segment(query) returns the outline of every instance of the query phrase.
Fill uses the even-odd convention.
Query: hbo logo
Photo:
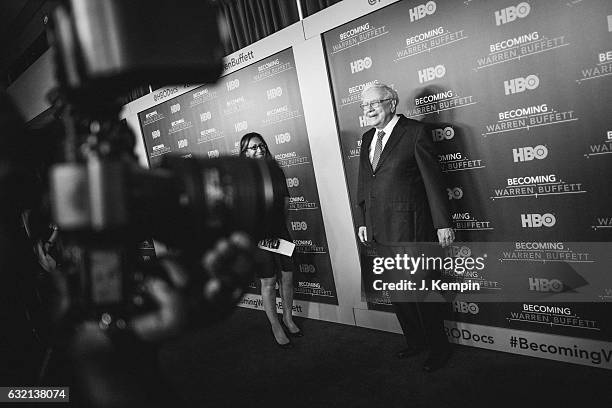
[[[504,89],[505,95],[507,95],[524,92],[526,90],[531,90],[536,89],[539,85],[539,77],[535,75],[530,75],[524,78],[520,77],[506,81],[504,81]]]
[[[173,114],[180,111],[181,106],[179,105],[181,104],[175,104],[171,106],[171,113],[173,113]]]
[[[308,228],[308,226],[306,222],[304,221],[292,221],[291,224],[292,230],[295,231],[306,231]]]
[[[230,91],[236,89],[240,86],[240,82],[239,79],[233,79],[235,80],[228,81],[226,84],[227,90]]]
[[[474,315],[479,313],[479,308],[477,304],[460,301],[457,301],[453,302],[453,309],[455,312],[468,314],[466,313],[472,314]]]
[[[274,88],[267,90],[267,96],[268,100],[271,100],[281,96],[283,92],[281,87],[277,87],[275,88]]]
[[[518,162],[530,161],[536,159],[541,160],[547,157],[548,153],[547,147],[543,145],[539,145],[534,147],[525,147],[517,148],[513,149],[513,159],[515,163]]]
[[[314,265],[310,264],[300,264],[299,267],[299,272],[304,273],[309,273],[313,274],[316,273],[316,270]]]
[[[159,130],[152,131],[152,137],[153,139],[157,138],[161,136],[160,130],[158,129]]]
[[[561,292],[563,289],[563,284],[560,280],[556,279],[535,278],[529,277],[529,290],[543,292]]]
[[[362,59],[360,59],[350,63],[351,72],[352,74],[363,71],[365,69],[369,69],[372,65],[372,60],[370,57],[366,57]]]
[[[438,65],[434,67],[429,67],[418,71],[419,82],[422,83],[441,78],[445,76],[446,70],[444,65]]]
[[[281,134],[275,135],[275,140],[276,144],[281,144],[289,142],[291,140],[291,136],[290,133],[285,133]]]
[[[434,14],[436,10],[436,4],[434,1],[430,1],[425,4],[422,4],[413,8],[409,10],[410,21],[413,22],[422,18],[428,15]]]
[[[434,142],[440,142],[444,140],[449,140],[453,138],[455,134],[454,130],[453,128],[449,126],[442,129],[436,129],[432,130],[432,137]]]
[[[300,182],[298,178],[296,177],[292,178],[286,178],[286,181],[287,187],[291,188],[292,187],[298,187],[300,184]]]
[[[463,192],[461,188],[460,187],[456,187],[454,188],[447,188],[447,192],[448,194],[449,200],[454,200],[452,199],[458,200],[462,198],[463,196]]]
[[[210,111],[202,113],[200,115],[201,122],[204,122],[211,119],[212,116]]]
[[[521,2],[516,6],[511,6],[501,10],[495,11],[495,17],[496,25],[499,26],[503,24],[509,23],[519,18],[523,18],[527,16],[530,12],[530,7],[529,3],[525,2]]]
[[[218,158],[219,156],[219,150],[214,150],[212,151],[208,151],[208,157],[211,158]]]
[[[556,224],[556,219],[554,215],[549,213],[544,214],[521,214],[522,228],[532,228],[551,227]]]
[[[450,247],[449,248],[449,255],[452,257],[462,257],[460,258],[470,257],[472,253],[471,249],[468,247],[464,246],[458,247],[460,246],[452,246]]]
[[[248,128],[248,124],[247,121],[240,121],[242,122],[235,123],[234,128],[235,126],[235,131],[238,132],[246,130]]]

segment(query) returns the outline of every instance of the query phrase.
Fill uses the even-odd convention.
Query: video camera
[[[273,175],[279,174],[273,162],[228,157],[216,159],[184,158],[168,155],[159,168],[148,170],[138,167],[133,151],[134,135],[125,123],[119,120],[120,105],[118,98],[134,87],[149,84],[214,83],[221,73],[223,50],[216,10],[203,0],[182,1],[180,7],[171,2],[152,3],[144,0],[65,0],[55,9],[49,25],[65,133],[61,141],[61,160],[50,168],[50,198],[53,220],[59,227],[63,241],[62,272],[67,277],[72,314],[77,319],[102,319],[106,325],[125,327],[125,320],[147,308],[147,301],[143,297],[142,285],[148,274],[163,275],[163,268],[158,261],[144,265],[138,260],[138,245],[143,240],[153,238],[168,246],[177,261],[190,273],[187,294],[213,319],[229,311],[238,301],[253,276],[233,273],[215,276],[202,268],[201,259],[205,250],[211,248],[215,241],[235,231],[245,232],[255,240],[262,238],[269,226],[283,219],[284,197],[278,196],[276,184],[286,182]],[[214,296],[202,290],[210,279],[215,279],[219,287]]]

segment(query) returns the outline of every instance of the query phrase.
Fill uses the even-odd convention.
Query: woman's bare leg
[[[272,331],[277,343],[282,345],[290,342],[279,321],[276,309],[276,293],[275,289],[276,277],[270,278],[261,278],[261,291],[263,307],[271,325]]]

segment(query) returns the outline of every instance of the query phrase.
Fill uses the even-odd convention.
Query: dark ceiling
[[[48,49],[48,45],[45,30],[46,18],[60,0],[0,0],[0,90],[6,89],[16,79]],[[294,0],[247,0],[222,0],[201,0],[213,3],[225,4],[222,7],[235,36],[243,40],[229,47],[230,53],[261,38],[261,33],[267,35],[286,26],[293,21],[286,22],[286,14],[295,8]],[[312,14],[341,0],[300,0],[305,6],[306,15]],[[254,24],[246,28],[241,19],[236,23],[228,17],[228,13],[239,15],[251,22],[256,20],[259,24]],[[258,15],[263,11],[252,7],[251,1],[255,4],[264,1],[268,6],[263,15]],[[269,13],[275,18],[270,19]],[[249,13],[256,13],[252,17]]]
[[[46,37],[44,31],[45,24],[44,19],[56,2],[52,0],[5,0],[0,3],[0,87],[5,88],[13,81],[46,50]]]

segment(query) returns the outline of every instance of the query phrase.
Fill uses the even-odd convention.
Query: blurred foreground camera
[[[2,310],[13,311],[23,308],[19,293],[25,288],[30,298],[50,298],[37,307],[51,327],[43,343],[47,350],[37,377],[44,385],[49,361],[58,360],[57,366],[74,368],[74,389],[80,398],[78,406],[116,407],[176,405],[177,396],[164,383],[156,365],[155,349],[166,339],[182,334],[191,327],[205,326],[228,315],[240,299],[258,264],[251,244],[284,221],[283,175],[275,162],[228,157],[211,160],[166,156],[161,166],[150,171],[139,167],[134,153],[135,135],[119,117],[122,96],[133,88],[150,84],[213,83],[221,73],[223,50],[216,10],[205,0],[153,3],[142,0],[59,0],[48,26],[58,88],[53,95],[53,124],[43,130],[28,133],[14,105],[0,93],[0,147],[0,270],[13,279],[2,286],[14,301]],[[145,261],[139,249],[143,240],[155,239],[169,249],[165,257]],[[31,279],[23,277],[40,273],[53,281],[49,293],[41,293]],[[26,305],[26,313],[15,312],[14,320],[33,311]],[[15,350],[25,336],[14,335]]]
[[[62,0],[54,11],[50,24],[57,69],[56,73],[64,94],[82,110],[99,111],[106,104],[113,104],[117,97],[139,86],[154,84],[205,83],[216,82],[222,71],[223,43],[221,24],[216,9],[209,0],[182,0],[178,3],[165,1],[155,2],[140,0]]]
[[[155,307],[147,298],[145,287],[147,279],[154,276],[169,282],[168,267],[159,261],[143,264],[138,257],[139,243],[153,238],[167,246],[173,259],[188,274],[182,293],[195,305],[221,315],[235,305],[252,277],[250,268],[228,269],[225,274],[214,274],[203,267],[202,256],[220,240],[239,230],[255,240],[263,236],[267,228],[283,218],[284,198],[274,194],[280,190],[273,184],[286,182],[277,176],[276,164],[229,157],[212,160],[166,157],[161,167],[149,171],[138,167],[133,151],[135,136],[124,122],[119,120],[119,97],[135,87],[149,84],[214,83],[221,73],[223,52],[217,10],[203,0],[182,1],[180,7],[170,2],[152,3],[141,0],[63,0],[54,11],[49,27],[59,89],[57,100],[65,133],[61,141],[61,159],[50,168],[50,200],[54,222],[59,226],[62,238],[62,274],[66,277],[73,321],[104,318],[106,323],[121,321]],[[213,280],[216,290],[203,290]]]
[[[191,285],[202,288],[210,277],[204,274],[200,265],[202,253],[217,241],[233,231],[242,231],[255,240],[262,238],[268,228],[283,219],[284,197],[273,194],[285,180],[272,176],[278,174],[275,162],[235,158],[205,159],[187,159],[169,156],[158,169],[147,171],[134,166],[128,162],[114,162],[91,158],[85,164],[64,163],[54,166],[51,175],[51,199],[54,220],[61,230],[65,249],[62,256],[64,269],[71,277],[70,296],[75,307],[86,317],[98,317],[104,313],[116,314],[122,317],[136,313],[144,306],[138,288],[148,274],[160,275],[159,270],[143,264],[138,260],[137,245],[146,238],[153,238],[166,244],[188,270],[196,271],[188,278]],[[223,280],[235,294],[251,281],[252,276],[225,276]]]

